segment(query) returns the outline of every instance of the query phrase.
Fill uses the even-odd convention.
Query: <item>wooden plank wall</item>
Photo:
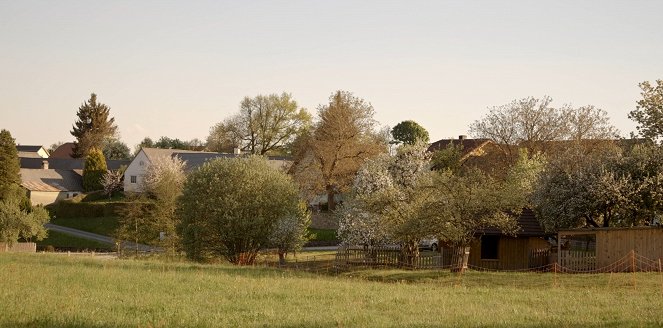
[[[529,268],[529,256],[531,250],[540,249],[546,249],[550,248],[550,244],[542,238],[532,237],[519,238],[507,237],[501,236],[498,247],[498,260],[481,259],[481,243],[480,239],[472,243],[469,260],[470,265],[488,269],[505,270],[517,270]]]
[[[636,254],[643,256],[652,260],[663,259],[663,228],[634,228],[630,229],[622,229],[596,230],[596,247],[597,267],[599,268],[607,266],[619,260],[634,250]]]

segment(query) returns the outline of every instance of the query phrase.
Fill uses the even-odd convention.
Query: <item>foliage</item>
[[[551,105],[552,97],[545,96],[539,99],[531,97],[515,100],[508,104],[491,108],[488,114],[480,120],[475,121],[470,127],[472,134],[480,138],[487,138],[493,140],[508,155],[515,158],[514,148],[509,146],[518,145],[526,147],[531,154],[541,151],[548,151],[553,141],[568,140],[580,141],[588,139],[599,140],[617,138],[618,132],[610,123],[605,111],[590,105],[577,108],[566,106],[557,109]]]
[[[55,213],[58,218],[98,217],[115,216],[120,214],[129,203],[127,202],[77,202],[69,200],[63,200],[54,205]]]
[[[239,113],[217,124],[210,129],[210,134],[207,139],[207,147],[209,151],[224,152],[231,152],[235,148],[239,148],[252,154],[264,154],[277,151],[282,151],[303,131],[309,128],[311,121],[311,115],[304,109],[299,107],[291,94],[285,92],[281,94],[259,95],[252,98],[246,96],[241,103]]]
[[[86,217],[63,217],[57,216],[51,220],[51,223],[58,225],[94,233],[105,236],[113,236],[118,226],[118,216]]]
[[[318,107],[318,120],[311,134],[304,134],[297,142],[293,172],[295,177],[305,189],[310,189],[309,193],[314,194],[322,192],[326,193],[330,210],[335,210],[335,195],[349,190],[355,175],[365,160],[385,152],[387,147],[382,138],[374,131],[375,123],[373,118],[374,110],[371,104],[347,91],[337,91],[330,96],[329,104]]]
[[[301,214],[298,196],[298,189],[289,176],[269,166],[264,158],[256,156],[245,158],[217,159],[206,163],[197,170],[189,174],[179,202],[179,215],[182,221],[181,229],[184,247],[188,257],[197,260],[203,260],[216,257],[223,257],[234,264],[252,264],[259,249],[267,246],[272,235],[280,220]]]
[[[85,191],[92,191],[101,190],[104,188],[102,184],[104,174],[107,172],[107,167],[105,158],[102,152],[95,148],[93,148],[88,151],[88,155],[86,157],[85,164],[83,172],[83,187]]]
[[[75,145],[73,151],[73,156],[77,158],[86,157],[89,151],[94,148],[102,150],[104,141],[115,136],[117,131],[117,127],[114,123],[114,118],[109,117],[110,107],[104,104],[97,102],[97,95],[92,93],[90,99],[84,102],[79,108],[77,114],[78,118],[70,132],[76,139]]]
[[[102,184],[104,192],[108,197],[109,199],[112,198],[115,193],[122,191],[123,187],[123,182],[124,170],[109,170],[103,175],[101,184]]]
[[[411,145],[413,145],[418,142],[429,143],[429,135],[426,129],[414,121],[410,120],[405,121],[401,122],[394,127],[391,132],[394,140],[400,143]]]
[[[647,80],[639,84],[641,91],[642,99],[638,100],[636,108],[628,114],[628,117],[638,123],[637,129],[640,136],[652,141],[659,142],[663,136],[663,80],[656,80],[654,85]]]
[[[176,229],[179,221],[175,213],[177,205],[177,198],[181,195],[185,178],[184,171],[185,163],[178,157],[161,156],[154,158],[147,168],[143,179],[142,194],[131,196],[130,204],[124,212],[120,224],[119,235],[120,239],[137,240],[147,244],[165,247],[173,256],[180,246],[180,241]]]
[[[298,212],[292,214],[284,217],[277,222],[275,227],[270,236],[269,243],[270,246],[276,248],[278,253],[280,262],[284,264],[287,253],[299,252],[307,241],[312,238],[307,229],[311,223],[311,217],[304,202],[300,202]]]
[[[457,145],[453,143],[449,143],[444,149],[440,149],[434,152],[431,159],[432,164],[432,168],[436,170],[443,170],[447,169],[453,172],[457,172],[461,169],[462,161],[462,145]]]
[[[190,149],[190,146],[188,142],[180,140],[181,139],[176,138],[172,139],[168,137],[164,136],[161,136],[154,144],[154,148],[171,149],[177,149],[186,150]]]
[[[0,242],[12,244],[16,242],[20,239],[29,240],[40,240],[46,237],[46,231],[43,225],[49,221],[49,216],[47,211],[41,206],[33,207],[28,210],[21,209],[21,198],[17,197],[8,197],[0,201]]]
[[[131,158],[130,148],[124,143],[118,139],[114,138],[109,138],[111,139],[106,139],[103,143],[102,151],[106,159],[111,160],[127,160]]]
[[[8,130],[4,129],[0,131],[0,199],[6,198],[11,186],[20,184],[20,165],[15,142]]]
[[[625,152],[616,146],[606,148],[601,152],[588,153],[579,148],[572,148],[551,160],[539,178],[532,198],[537,214],[547,231],[554,232],[560,229],[587,226],[598,227],[643,225],[653,223],[663,208],[663,163],[663,152],[659,146],[651,145],[638,145]]]
[[[347,244],[362,244],[370,246],[390,242],[400,242],[406,261],[418,256],[418,245],[420,240],[431,235],[427,225],[431,220],[429,207],[433,196],[431,184],[430,158],[424,143],[412,146],[408,145],[401,146],[395,156],[383,156],[367,161],[357,174],[353,187],[353,196],[339,212],[339,235]]]

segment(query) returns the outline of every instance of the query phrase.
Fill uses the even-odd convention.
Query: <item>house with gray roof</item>
[[[232,158],[240,156],[245,156],[240,153],[220,153],[172,149],[142,148],[127,167],[124,176],[124,192],[141,192],[143,178],[149,165],[158,157],[179,157],[185,164],[185,171],[189,172],[201,166],[208,161],[221,158]],[[287,170],[291,163],[289,158],[272,156],[268,158],[268,164],[273,167],[278,169]]]
[[[42,146],[38,145],[17,145],[16,148],[18,152],[18,157],[23,158],[48,158],[49,154],[47,150]]]
[[[45,205],[57,202],[57,201],[74,197],[83,192],[82,179],[81,175],[73,170],[44,168],[40,169],[36,169],[20,168],[21,182],[21,186],[28,190],[28,195],[33,205]]]

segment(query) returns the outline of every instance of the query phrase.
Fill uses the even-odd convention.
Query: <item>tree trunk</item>
[[[454,248],[454,254],[452,258],[452,263],[451,272],[464,272],[468,267],[470,248],[469,246],[458,246]]]
[[[287,253],[280,251],[278,252],[279,260],[279,265],[281,265],[281,266],[286,264],[286,258],[285,260],[286,254]]]
[[[413,268],[417,264],[416,260],[419,256],[418,242],[409,242],[405,242],[401,248],[401,261],[406,267]]]
[[[327,189],[327,197],[328,211],[331,212],[335,210],[336,206],[335,197],[335,193],[333,189],[333,187]]]

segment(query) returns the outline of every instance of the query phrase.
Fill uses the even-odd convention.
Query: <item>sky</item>
[[[554,105],[593,105],[607,111],[613,123],[626,137],[637,125],[626,117],[641,96],[638,82],[663,79],[663,1],[296,1],[29,1],[0,0],[0,128],[9,130],[19,144],[49,145],[59,141],[74,141],[70,133],[79,106],[94,92],[102,103],[109,105],[123,141],[132,148],[146,136],[205,140],[211,126],[236,113],[244,96],[289,92],[299,104],[313,113],[335,90],[347,90],[373,104],[379,124],[393,126],[404,120],[414,120],[426,128],[433,140],[469,134],[468,125],[484,116],[490,107],[502,105],[519,98],[552,96]]]

